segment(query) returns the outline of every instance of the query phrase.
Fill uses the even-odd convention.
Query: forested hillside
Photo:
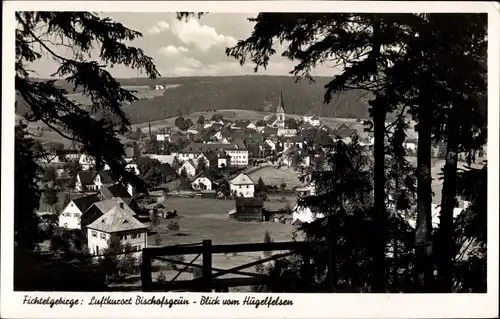
[[[136,124],[184,115],[199,111],[226,109],[240,109],[260,111],[274,111],[277,104],[280,93],[283,93],[285,112],[302,115],[308,111],[324,117],[367,118],[368,102],[369,97],[365,91],[350,91],[339,94],[333,98],[330,104],[323,106],[324,85],[331,79],[326,77],[316,77],[313,83],[306,80],[295,82],[294,78],[283,76],[231,76],[229,77],[200,77],[166,78],[152,80],[145,78],[119,79],[120,83],[125,87],[136,86],[173,85],[164,91],[163,96],[149,97],[140,97],[139,101],[125,107],[126,112],[132,124]],[[60,81],[60,86],[71,92],[74,87],[70,84]],[[24,108],[20,105],[17,112],[22,113]]]

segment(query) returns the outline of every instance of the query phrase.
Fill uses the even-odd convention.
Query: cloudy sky
[[[241,66],[236,60],[225,55],[225,47],[234,45],[238,40],[247,38],[253,29],[253,23],[246,19],[257,15],[253,13],[245,14],[237,13],[211,13],[199,19],[194,18],[187,21],[177,21],[175,13],[121,13],[113,12],[101,14],[123,24],[127,27],[141,32],[144,36],[134,41],[130,45],[142,48],[146,54],[153,57],[158,70],[163,77],[190,76],[217,76],[254,74],[252,64]],[[267,70],[259,70],[258,74],[279,75],[287,75],[293,67],[292,63],[279,55],[280,51],[278,47],[277,54],[270,62]],[[53,60],[43,59],[33,67],[40,77],[47,77],[56,71],[57,65]],[[133,77],[144,76],[136,71],[119,66],[108,70],[116,77]],[[334,71],[331,67],[321,66],[313,73],[320,75],[331,76]]]

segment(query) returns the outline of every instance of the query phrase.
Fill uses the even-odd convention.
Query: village
[[[211,119],[199,119],[195,124],[183,118],[176,118],[176,127],[158,127],[153,131],[150,124],[145,131],[138,130],[129,132],[125,152],[126,168],[142,178],[149,187],[148,195],[138,193],[132,185],[113,179],[106,164],[103,170],[95,171],[95,161],[91,156],[45,143],[41,164],[45,169],[40,186],[43,191],[38,212],[43,221],[42,228],[48,233],[46,244],[40,246],[49,251],[55,251],[53,233],[60,239],[63,232],[77,232],[80,243],[97,261],[109,250],[113,238],[119,238],[119,249],[132,253],[137,263],[142,250],[147,247],[195,243],[207,238],[219,243],[260,242],[266,236],[278,241],[292,240],[297,226],[325,215],[316,208],[298,205],[298,198],[315,194],[315,186],[308,182],[308,174],[314,170],[326,169],[325,158],[335,142],[349,143],[355,135],[358,143],[366,152],[372,152],[373,138],[370,133],[359,129],[364,124],[357,121],[350,126],[344,122],[334,128],[324,125],[317,115],[307,114],[297,120],[286,116],[283,96],[280,94],[275,113],[256,121],[228,121],[215,113]],[[416,139],[407,138],[404,145],[409,154],[416,149]],[[235,235],[245,232],[246,236]]]

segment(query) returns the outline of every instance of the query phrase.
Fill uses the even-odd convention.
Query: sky
[[[254,65],[248,63],[241,67],[236,59],[225,56],[225,48],[235,45],[238,40],[246,39],[252,32],[254,23],[248,21],[248,17],[255,17],[258,13],[211,13],[200,18],[193,18],[186,21],[177,21],[175,13],[110,12],[100,14],[121,23],[128,28],[141,32],[144,36],[135,40],[129,44],[143,49],[146,54],[153,57],[156,66],[162,77],[201,76],[221,76],[255,74],[253,70]],[[276,55],[272,58],[266,70],[261,70],[256,74],[277,75],[288,75],[295,64],[279,54],[284,50],[278,46]],[[31,68],[36,72],[38,77],[48,77],[56,71],[58,64],[48,58],[43,58]],[[116,66],[108,69],[114,77],[124,78],[145,76],[136,70],[132,70],[122,66]],[[320,66],[312,73],[316,75],[333,76],[335,68],[326,66]],[[66,55],[70,53],[69,48],[57,49],[58,54]]]

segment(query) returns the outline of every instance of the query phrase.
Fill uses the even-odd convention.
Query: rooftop
[[[93,229],[99,230],[108,233],[112,233],[126,231],[146,229],[149,227],[140,222],[135,218],[128,212],[117,205],[86,227]]]

